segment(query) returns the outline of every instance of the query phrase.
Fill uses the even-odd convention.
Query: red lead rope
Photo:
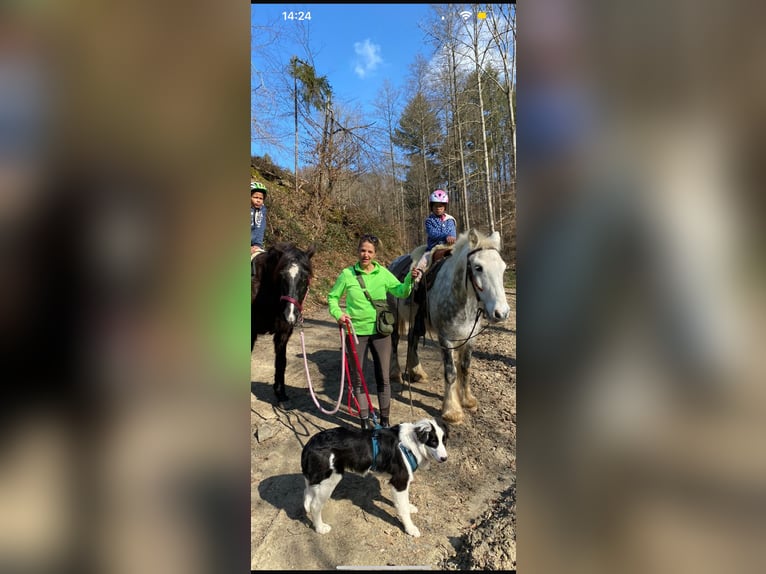
[[[359,359],[355,343],[356,335],[350,320],[346,320],[346,327],[348,334],[350,347],[354,358],[356,367],[367,399],[370,418],[375,421],[374,409],[367,387],[362,368]],[[344,367],[346,371],[349,387],[349,394],[348,404],[349,414],[354,414],[350,404],[352,395],[357,409],[357,414],[360,414],[360,406],[352,390],[350,369],[349,368],[347,355],[344,354]]]

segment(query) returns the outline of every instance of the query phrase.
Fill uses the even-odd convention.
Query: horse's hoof
[[[478,404],[477,400],[473,397],[466,399],[460,403],[463,408],[472,412],[476,412],[478,409]]]
[[[451,411],[443,413],[442,419],[449,424],[453,424],[457,425],[463,423],[464,417],[462,411]]]
[[[418,368],[411,371],[410,378],[413,382],[425,382],[429,380],[427,373],[422,368]]]

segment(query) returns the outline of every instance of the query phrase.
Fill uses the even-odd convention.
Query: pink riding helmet
[[[449,201],[448,194],[444,190],[438,189],[429,195],[429,203],[443,203],[447,204]]]

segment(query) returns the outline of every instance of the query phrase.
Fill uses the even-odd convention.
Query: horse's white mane
[[[478,238],[478,243],[473,248],[485,248],[496,247],[490,235],[485,234],[477,229],[472,229]],[[472,230],[468,229],[459,235],[454,245],[453,250],[456,254],[462,249],[465,248],[470,247],[469,235]]]
[[[450,282],[449,288],[451,289],[450,297],[454,299],[462,299],[466,293],[465,274],[465,266],[464,262],[460,263],[470,250],[482,248],[490,248],[497,247],[491,237],[475,229],[473,230],[478,240],[475,245],[471,246],[471,234],[472,230],[469,229],[460,234],[453,245],[452,252],[452,257],[448,258],[445,263],[445,267],[449,268],[453,274],[454,280]]]

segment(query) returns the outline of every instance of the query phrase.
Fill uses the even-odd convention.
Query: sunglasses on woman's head
[[[360,238],[360,242],[367,242],[371,243],[376,246],[378,245],[379,241],[378,237],[375,236],[370,234],[365,234]]]

